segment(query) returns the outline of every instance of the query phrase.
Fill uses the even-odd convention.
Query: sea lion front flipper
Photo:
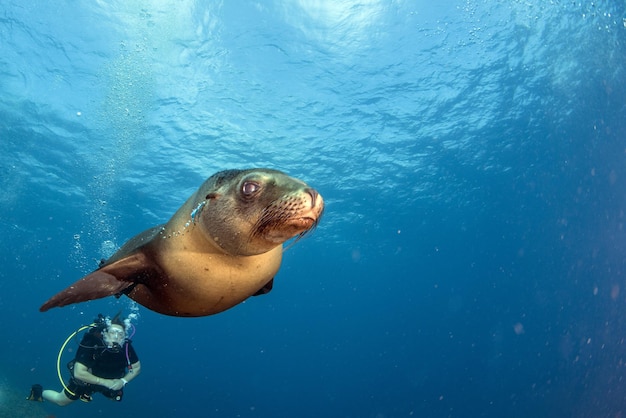
[[[274,279],[273,278],[260,289],[255,293],[251,296],[256,296],[263,295],[268,293],[272,290],[273,286]]]
[[[67,305],[101,298],[112,295],[119,295],[127,289],[136,284],[133,278],[138,276],[142,271],[145,265],[145,256],[139,252],[118,260],[111,264],[108,264],[97,270],[85,276],[64,290],[58,293],[51,298],[40,307],[40,311],[44,312],[54,307],[62,307]]]

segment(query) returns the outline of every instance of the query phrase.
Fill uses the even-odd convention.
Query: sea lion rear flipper
[[[105,297],[112,295],[118,296],[126,290],[136,284],[133,278],[140,274],[145,262],[145,258],[142,253],[135,253],[105,266],[85,276],[64,290],[58,293],[51,298],[40,307],[40,311],[44,312],[54,307],[62,307],[67,305]]]

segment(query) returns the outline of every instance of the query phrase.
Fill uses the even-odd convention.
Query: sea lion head
[[[313,229],[318,223],[323,212],[324,204],[321,195],[302,181],[291,177],[279,171],[270,169],[251,169],[247,170],[228,170],[217,173],[208,179],[199,190],[199,197],[207,203],[200,203],[202,209],[197,220],[207,238],[216,244],[225,252],[232,255],[252,255],[264,253],[280,245],[293,237],[300,237]]]

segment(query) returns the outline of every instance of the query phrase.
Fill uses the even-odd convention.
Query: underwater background
[[[405,1],[364,0],[186,1],[4,1],[0,7],[0,238],[0,417],[9,417],[447,417],[622,417],[626,412],[626,218],[626,3],[622,0],[576,1],[481,0]],[[167,220],[207,177],[225,168],[274,167],[307,182],[325,197],[326,211],[316,231],[287,250],[272,291],[210,318],[170,318],[112,297],[39,313],[42,302],[90,271],[131,236]],[[55,362],[66,337],[101,313],[111,315],[137,313],[133,343],[142,362],[142,374],[127,386],[122,404],[96,394],[90,405],[78,401],[66,407],[24,401],[33,383],[60,390]],[[77,347],[73,339],[62,353],[62,374]]]

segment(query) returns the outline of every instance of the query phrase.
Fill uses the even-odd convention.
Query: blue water
[[[5,0],[0,8],[0,316],[4,344],[0,348],[0,417],[372,417],[619,417],[626,413],[626,230],[626,4],[623,0],[575,1],[345,1],[337,0],[93,2]],[[324,196],[327,210],[316,232],[287,250],[272,292],[214,316],[194,319],[165,317],[140,307],[134,344],[142,362],[142,374],[128,386],[121,405],[97,396],[91,404],[76,403],[64,408],[23,401],[32,382],[57,390],[56,358],[65,337],[100,313],[132,312],[130,300],[109,298],[40,313],[37,308],[50,296],[97,267],[97,262],[138,232],[167,220],[204,179],[219,170],[259,166],[277,168],[306,181]],[[76,346],[70,343],[62,359],[69,360]]]

